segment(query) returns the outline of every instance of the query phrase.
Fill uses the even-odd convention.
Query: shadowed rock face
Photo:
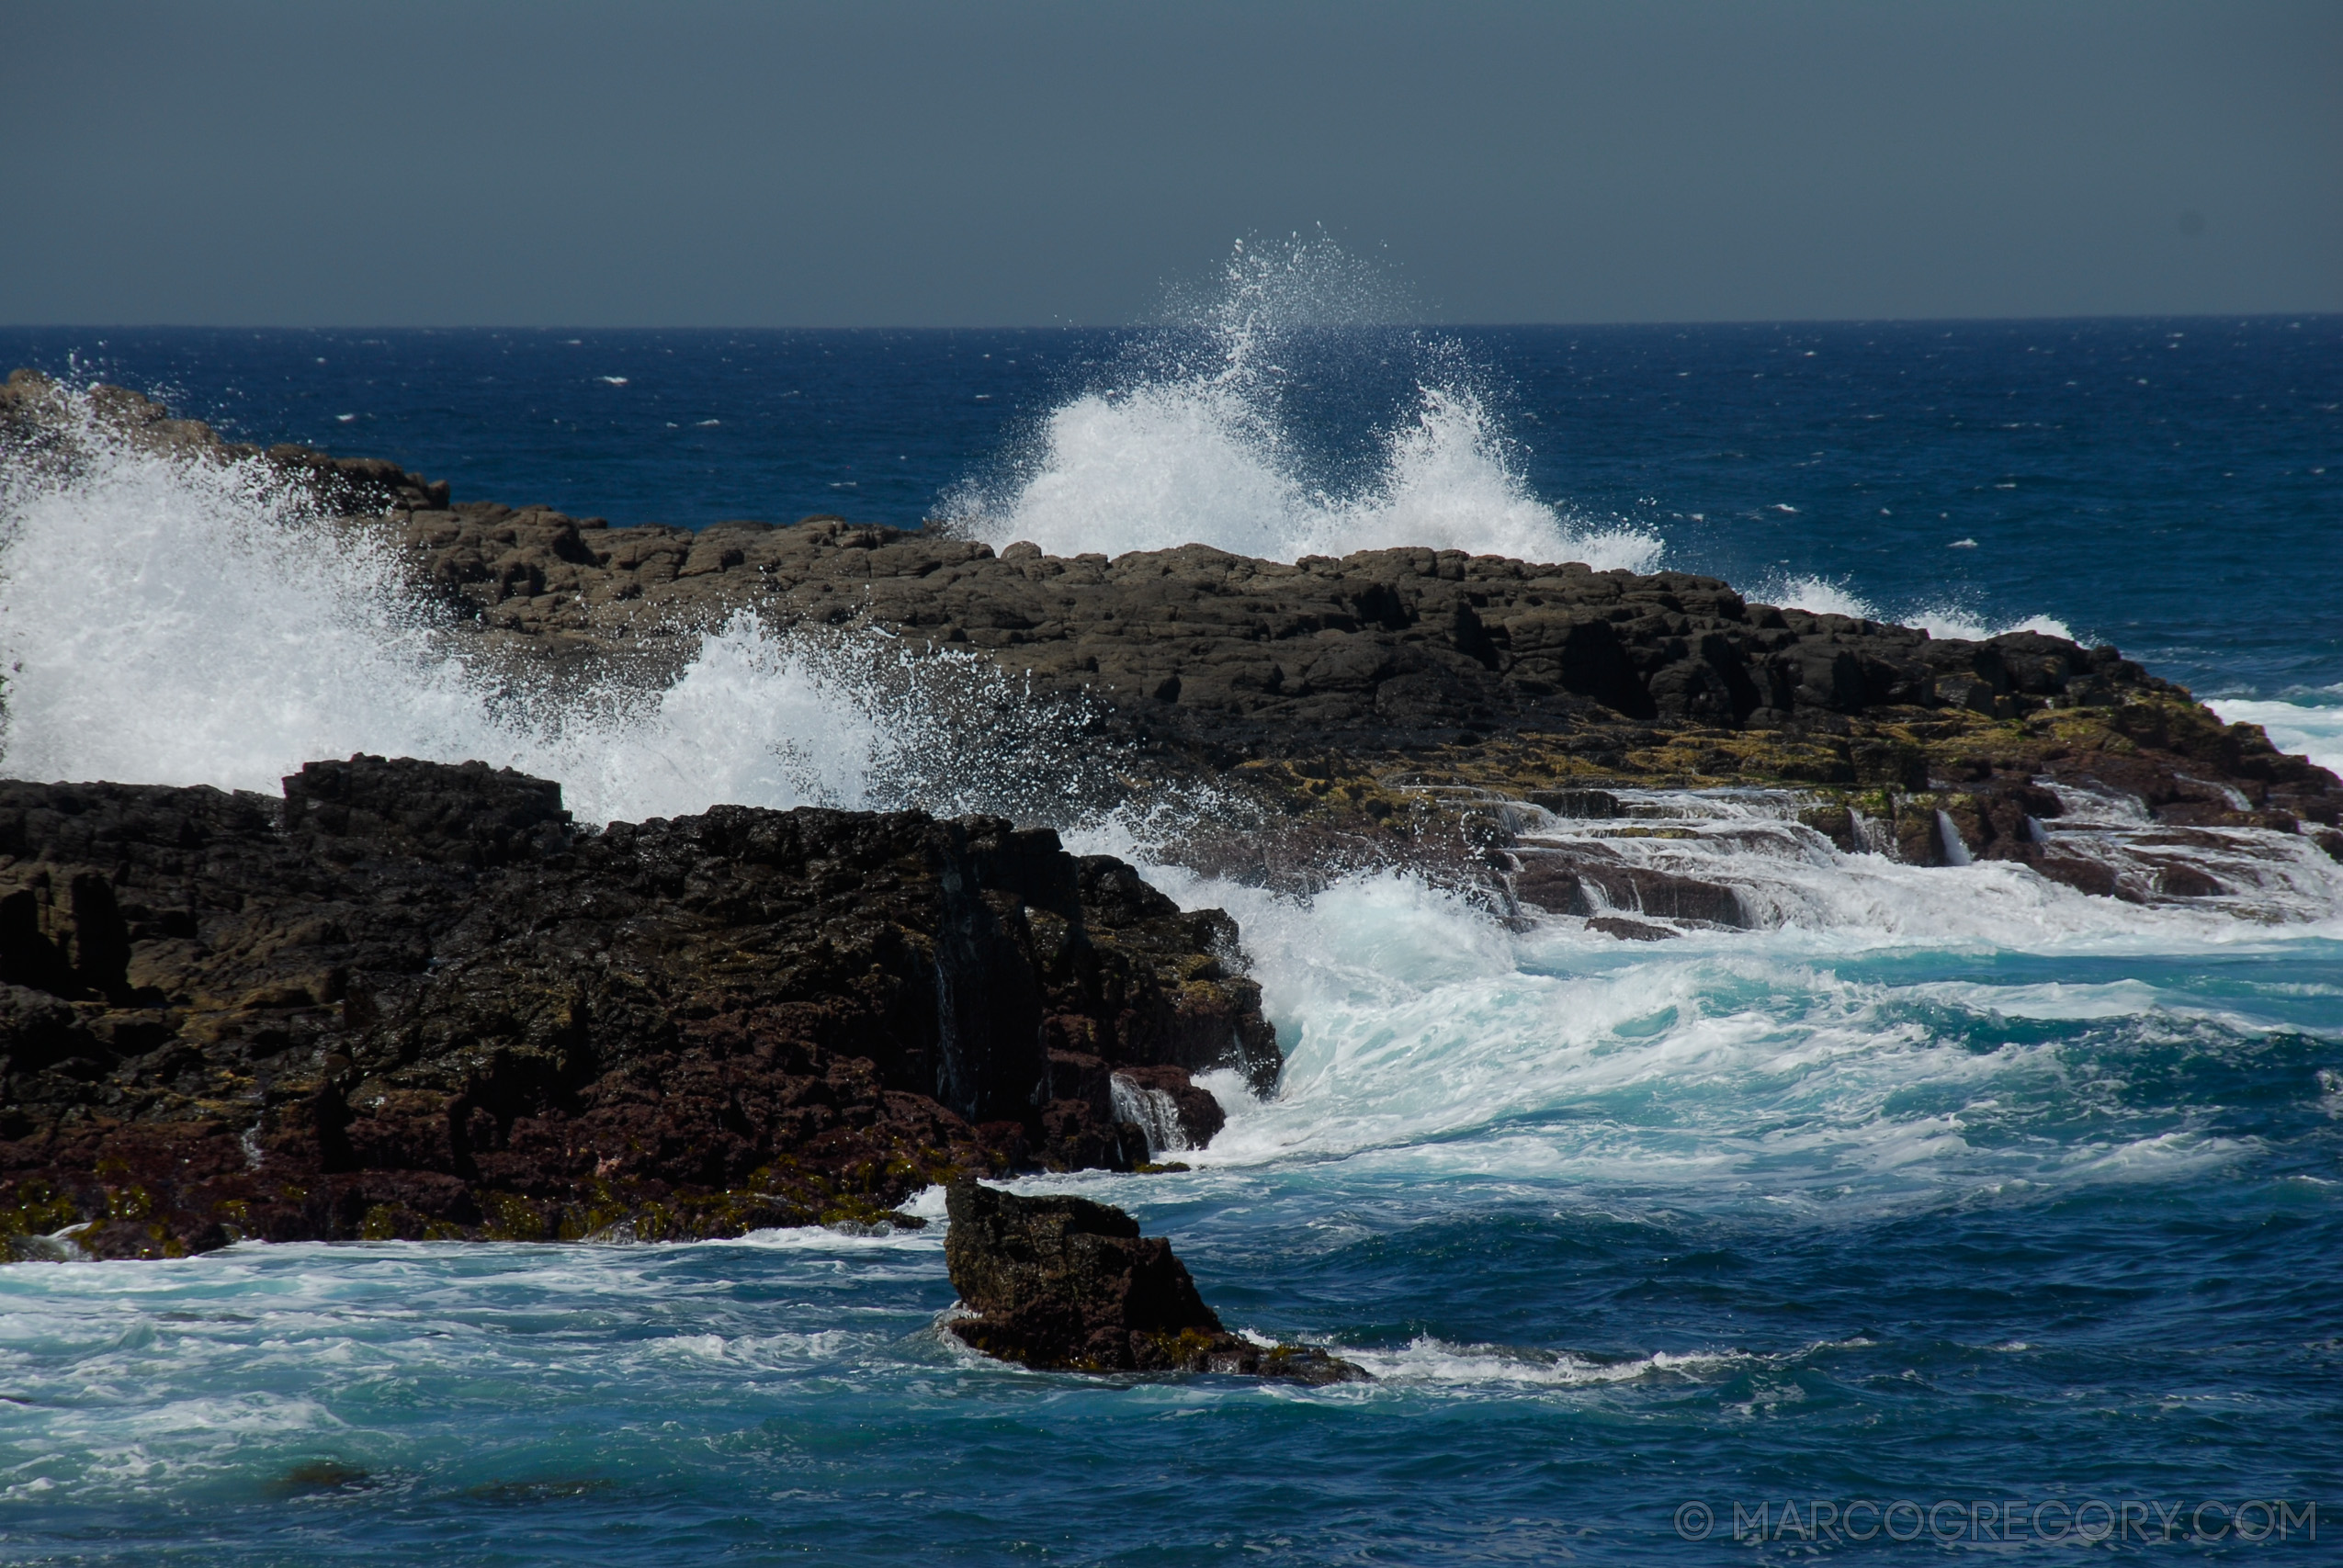
[[[96,1256],[157,1256],[255,1237],[709,1235],[823,1219],[877,1220],[910,1192],[958,1172],[1129,1166],[1148,1158],[1142,1130],[1115,1115],[1115,1073],[1194,1095],[1189,1072],[1229,1065],[1265,1087],[1279,1063],[1255,985],[1229,970],[1239,933],[1221,912],[1183,913],[1117,860],[1067,855],[1052,832],[982,818],[720,807],[698,817],[583,831],[568,820],[556,785],[504,771],[364,758],[306,766],[279,800],[201,788],[0,784],[0,1247],[91,1220],[78,1245]]]
[[[1072,1196],[1021,1197],[962,1179],[948,1189],[947,1267],[963,1305],[974,1315],[955,1320],[950,1330],[976,1349],[1032,1367],[1094,1371],[1207,1371],[1320,1383],[1367,1379],[1364,1370],[1311,1347],[1262,1347],[1227,1332],[1164,1238],[1141,1236],[1138,1224],[1118,1209]]]

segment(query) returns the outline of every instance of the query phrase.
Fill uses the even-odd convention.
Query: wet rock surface
[[[2118,652],[2026,631],[1970,642],[1899,626],[1750,602],[1720,580],[1675,571],[1645,575],[1426,549],[1387,549],[1279,564],[1199,547],[1071,558],[820,517],[787,526],[737,521],[692,531],[465,501],[392,465],[290,447],[238,448],[132,392],[101,387],[92,401],[132,442],[204,457],[264,460],[336,509],[393,534],[416,576],[490,655],[540,672],[673,674],[707,633],[741,613],[821,637],[884,632],[906,648],[959,651],[1010,677],[1036,705],[1064,707],[1089,741],[1146,784],[1208,782],[1260,814],[1219,835],[1199,829],[1182,851],[1198,868],[1305,889],[1341,867],[1403,863],[1484,887],[1523,870],[1501,801],[1545,803],[1560,817],[1599,816],[1613,786],[1794,790],[1821,840],[1926,865],[2012,859],[2086,892],[2152,901],[2208,896],[2202,878],[2147,843],[2127,860],[2063,845],[2054,826],[2077,794],[2133,803],[2155,824],[2186,834],[2250,829],[2292,836],[2343,860],[2343,781],[2301,758],[2280,755],[2255,725],[2230,726]],[[1542,867],[1534,909],[1738,924],[1730,899],[1590,854]],[[41,440],[62,405],[45,378],[21,371],[0,390],[0,433]]]
[[[948,1189],[945,1253],[952,1281],[968,1315],[952,1320],[948,1331],[986,1354],[1041,1370],[1213,1372],[1319,1384],[1369,1380],[1366,1371],[1318,1348],[1291,1345],[1262,1346],[1227,1331],[1164,1238],[1142,1236],[1138,1224],[1119,1209],[1073,1196],[1021,1197],[965,1179]]]
[[[2254,725],[2232,726],[2116,651],[2025,631],[1972,643],[1899,626],[1751,603],[1718,580],[1398,548],[1281,565],[1197,547],[1071,559],[818,518],[793,527],[609,528],[541,511],[465,506],[390,513],[418,570],[491,645],[523,661],[680,660],[697,633],[746,608],[776,626],[880,629],[919,646],[966,652],[1081,715],[1092,733],[1161,780],[1207,780],[1261,804],[1267,824],[1192,846],[1203,869],[1305,887],[1334,867],[1409,861],[1467,881],[1508,837],[1486,813],[1473,829],[1472,797],[1533,801],[1572,818],[1604,815],[1609,786],[1790,789],[1809,797],[1809,825],[1834,845],[1929,865],[2007,858],[2088,892],[2154,899],[2190,896],[2185,876],[2110,871],[2102,858],[2061,851],[2043,827],[2066,811],[2057,789],[2131,799],[2159,824],[2296,834],[2343,859],[2343,782],[2302,758],[2281,755]],[[1581,894],[1547,908],[1616,910],[1739,926],[1728,897],[1603,864],[1579,864]]]
[[[917,1223],[889,1212],[910,1193],[960,1173],[1138,1165],[1149,1156],[1144,1129],[1117,1116],[1116,1075],[1158,1089],[1207,1138],[1219,1109],[1190,1075],[1228,1066],[1260,1087],[1274,1081],[1278,1051],[1224,913],[1183,913],[1117,860],[1067,854],[1053,833],[983,818],[719,807],[699,817],[581,829],[551,784],[506,772],[362,757],[306,766],[278,799],[199,788],[0,783],[0,1245],[16,1256],[156,1257],[206,1249],[237,1237],[684,1238],[815,1222]]]
[[[251,1236],[668,1237],[820,1221],[874,1224],[927,1183],[1033,1168],[1136,1168],[1215,1135],[1223,1111],[1194,1075],[1224,1065],[1266,1089],[1279,1059],[1225,914],[1183,914],[1118,861],[1065,854],[1053,834],[993,818],[741,808],[588,831],[570,821],[555,784],[485,769],[361,759],[308,766],[275,797],[130,785],[0,784],[0,1246],[10,1256],[163,1257]],[[1625,942],[1788,919],[1688,848],[1745,835],[1774,855],[1866,852],[1924,866],[2014,861],[2087,893],[2148,903],[2224,898],[2266,870],[2270,846],[2343,861],[2343,783],[2107,649],[2024,632],[1977,642],[1747,601],[1720,581],[1398,548],[1276,564],[1197,547],[1072,558],[823,519],[683,531],[466,502],[389,462],[233,446],[135,393],[99,388],[85,411],[139,450],[265,466],[343,526],[387,530],[483,668],[662,680],[734,615],[836,640],[874,633],[995,669],[1105,755],[1127,789],[1207,782],[1226,812],[1188,823],[1170,850],[1198,869],[1304,890],[1352,868],[1402,863],[1467,889],[1509,919],[1566,918]],[[75,463],[72,400],[23,372],[0,388],[0,437],[35,462]],[[1779,820],[1726,829],[1649,805],[1652,791],[1771,794]]]

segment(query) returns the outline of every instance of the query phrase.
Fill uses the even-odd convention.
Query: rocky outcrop
[[[2129,800],[2175,835],[2248,828],[2303,837],[2343,860],[2343,781],[2301,758],[2280,755],[2256,726],[2231,726],[2116,651],[2023,631],[1973,643],[1898,626],[1748,601],[1721,581],[1676,571],[1645,575],[1426,549],[1387,549],[1282,564],[1200,547],[1068,557],[816,517],[790,526],[726,522],[696,532],[466,502],[392,468],[275,447],[266,457],[321,492],[368,500],[368,524],[395,535],[417,576],[492,656],[552,670],[626,668],[651,681],[678,670],[702,633],[747,610],[776,627],[884,631],[912,646],[962,650],[1002,672],[1040,704],[1062,704],[1144,784],[1210,782],[1220,798],[1257,807],[1255,819],[1189,834],[1178,852],[1206,870],[1305,886],[1338,867],[1406,861],[1462,882],[1513,874],[1511,829],[1485,802],[1590,796],[1616,786],[1773,787],[1805,796],[1808,825],[1840,845],[1933,865],[1966,859],[2013,859],[2088,892],[2153,899],[2201,896],[2203,878],[2175,860],[2132,874],[2060,842],[2054,826],[2075,793]],[[1576,912],[1610,904],[1735,924],[1712,890],[1650,884],[1589,856],[1531,905]],[[217,456],[235,451],[133,393],[96,393],[128,428]],[[0,413],[23,424],[55,391],[19,374]]]
[[[681,656],[692,633],[747,607],[780,626],[877,628],[975,653],[1041,696],[1066,700],[1161,773],[1241,787],[1283,826],[1191,846],[1213,869],[1274,880],[1334,863],[1489,851],[1503,834],[1457,832],[1462,796],[1583,796],[1608,784],[1781,787],[1812,795],[1816,827],[1840,843],[1936,865],[1958,855],[2019,860],[2089,892],[2180,893],[2180,881],[2112,879],[2101,859],[2063,852],[2039,829],[2064,810],[2054,786],[2132,798],[2174,829],[2258,828],[2306,835],[2343,858],[2343,783],[2301,758],[2280,755],[2255,726],[2225,726],[2185,692],[2106,649],[2023,631],[1973,643],[1903,626],[1748,602],[1720,581],[1681,573],[1633,574],[1420,549],[1381,550],[1283,565],[1198,547],[1070,558],[819,519],[787,528],[737,523],[703,530],[617,529],[546,512],[473,505],[390,514],[418,569],[495,646],[522,660]]]
[[[1116,1076],[1208,1103],[1189,1075],[1228,1066],[1265,1087],[1279,1058],[1228,916],[1183,912],[1117,860],[1068,855],[1051,832],[982,818],[720,807],[698,817],[581,829],[552,784],[504,772],[362,757],[306,766],[278,799],[199,788],[0,784],[0,1244],[27,1256],[60,1250],[35,1238],[79,1225],[69,1250],[103,1257],[171,1255],[255,1238],[695,1236],[823,1220],[882,1223],[907,1194],[960,1173],[1138,1165],[1150,1156],[1144,1128],[1117,1115]],[[1217,1106],[1180,1119],[1208,1138]]]
[[[1915,629],[1747,602],[1721,581],[1672,571],[1646,576],[1428,549],[1384,549],[1284,565],[1198,547],[1069,558],[818,518],[788,528],[737,522],[699,530],[611,527],[549,512],[471,503],[392,518],[422,573],[505,647],[558,654],[718,625],[735,609],[753,606],[776,625],[874,625],[976,651],[1050,692],[1124,710],[1149,730],[1213,749],[1229,760],[1297,755],[1297,739],[1346,750],[1397,750],[1480,741],[1500,734],[1601,732],[1608,744],[1575,749],[1591,759],[1687,728],[1843,735],[1862,715],[1891,707],[2009,718],[2061,697],[2087,705],[2123,690],[2170,691],[2115,653],[2023,633],[1980,644],[1940,642]],[[1901,783],[1907,766],[1848,747],[1836,753],[1846,782]]]
[[[1368,1380],[1365,1371],[1314,1347],[1258,1344],[1227,1331],[1164,1238],[1141,1236],[1138,1225],[1124,1211],[1073,1196],[1023,1197],[962,1179],[948,1189],[945,1255],[952,1281],[968,1314],[950,1322],[949,1332],[985,1354],[1045,1371],[1212,1372],[1315,1383]]]
[[[1898,626],[1747,601],[1721,581],[1675,571],[1646,575],[1425,549],[1377,550],[1284,565],[1198,547],[1068,558],[818,517],[787,528],[751,523],[618,529],[547,511],[469,503],[388,513],[419,572],[493,646],[520,660],[680,659],[696,633],[749,608],[777,626],[875,627],[984,659],[1044,699],[1063,698],[1165,771],[1241,785],[1319,835],[1292,859],[1381,852],[1419,831],[1430,787],[1453,786],[1521,798],[1614,784],[1781,786],[1813,792],[1821,808],[1894,821],[1870,846],[1930,864],[1946,857],[1934,813],[1949,812],[1972,856],[2019,858],[2080,886],[2095,874],[2043,848],[2023,825],[2057,811],[2046,784],[2129,795],[2174,827],[2254,827],[2306,834],[2343,854],[2343,783],[2302,759],[2281,756],[2254,726],[2228,726],[2116,651],[2025,631],[1969,642]],[[1274,874],[1275,835],[1228,846]]]

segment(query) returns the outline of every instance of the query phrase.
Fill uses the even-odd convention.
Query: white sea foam
[[[1939,638],[1977,641],[2014,632],[2032,632],[2072,640],[2075,635],[2066,623],[2047,615],[1996,620],[1983,617],[1974,610],[1945,600],[1923,601],[1893,609],[1884,609],[1856,589],[1849,579],[1833,580],[1813,575],[1781,574],[1768,581],[1751,596],[1756,600],[1805,610],[1921,627]]]
[[[16,464],[0,470],[1,769],[13,777],[197,784],[268,792],[304,761],[363,751],[453,761],[476,759],[561,781],[571,807],[589,821],[677,815],[717,805],[1007,807],[1045,818],[1081,777],[1071,737],[1002,676],[969,658],[916,658],[889,643],[777,635],[746,614],[705,637],[679,679],[663,688],[551,686],[487,666],[411,587],[386,531],[319,519],[304,497],[256,463],[218,464],[135,450],[85,421],[71,467]]]
[[[2321,767],[2343,773],[2343,685],[2326,688],[2309,701],[2262,701],[2224,698],[2208,704],[2224,722],[2259,724],[2281,752],[2305,756]]]
[[[784,1292],[742,1294],[703,1248],[388,1243],[255,1246],[127,1269],[113,1264],[73,1264],[0,1271],[0,1371],[10,1394],[11,1443],[0,1452],[0,1499],[61,1501],[169,1486],[226,1484],[279,1490],[300,1483],[289,1467],[320,1458],[368,1472],[376,1489],[401,1484],[400,1470],[485,1463],[486,1479],[499,1480],[498,1444],[469,1421],[418,1446],[404,1445],[376,1418],[382,1407],[488,1399],[560,1445],[595,1472],[600,1426],[570,1426],[569,1404],[656,1386],[669,1410],[733,1396],[743,1382],[816,1375],[837,1383],[901,1360],[898,1344],[920,1316],[919,1303],[873,1309],[864,1293],[930,1290],[942,1267],[933,1249],[911,1259],[879,1251],[765,1251],[754,1271]]]
[[[799,1253],[832,1253],[861,1257],[887,1253],[917,1253],[941,1250],[943,1232],[941,1225],[934,1223],[944,1218],[939,1201],[933,1215],[920,1214],[933,1222],[925,1229],[814,1225],[757,1230],[734,1239],[656,1245],[699,1247],[752,1247]]]
[[[1397,1349],[1342,1348],[1340,1353],[1367,1368],[1382,1383],[1486,1392],[1506,1390],[1522,1392],[1594,1388],[1648,1381],[1662,1382],[1705,1382],[1758,1369],[1797,1366],[1822,1350],[1863,1348],[1872,1342],[1862,1339],[1806,1346],[1790,1353],[1757,1354],[1740,1351],[1660,1352],[1638,1357],[1605,1360],[1570,1353],[1488,1345],[1457,1345],[1425,1334]]]
[[[1631,525],[1587,523],[1534,497],[1518,469],[1488,400],[1469,374],[1429,365],[1409,407],[1385,434],[1375,477],[1353,491],[1332,494],[1306,479],[1304,456],[1279,409],[1279,389],[1294,356],[1323,351],[1361,290],[1357,269],[1323,240],[1266,249],[1239,245],[1216,296],[1184,322],[1181,341],[1200,333],[1207,345],[1200,355],[1167,349],[1127,365],[1118,384],[1076,395],[1049,414],[1005,485],[971,485],[945,500],[951,525],[997,546],[1025,539],[1054,554],[1119,553],[1195,543],[1278,561],[1390,547],[1423,547],[1649,570],[1663,548],[1658,537]]]
[[[1352,876],[1305,901],[1159,866],[1149,874],[1185,905],[1226,907],[1238,919],[1288,1061],[1273,1099],[1225,1096],[1230,1124],[1191,1161],[1199,1183],[1330,1156],[1402,1179],[1530,1179],[1634,1190],[1698,1190],[1703,1200],[1832,1208],[1935,1201],[1947,1187],[1986,1193],[2017,1183],[2100,1182],[2225,1162],[2237,1147],[2185,1115],[2077,1145],[2010,1134],[2000,1125],[2008,1102],[2071,1098],[2065,1043],[2119,1036],[2132,1044],[2253,1037],[2287,1022],[2233,994],[2213,1002],[2156,982],[2170,958],[2246,950],[2280,953],[2343,938],[2343,871],[2290,835],[2240,831],[2230,876],[2267,869],[2272,884],[2230,905],[2142,907],[2076,892],[2008,861],[1932,868],[1839,852],[1760,800],[1683,796],[1675,837],[1602,840],[1638,864],[1731,886],[1759,931],[1685,930],[1666,944],[1621,943],[1566,919],[1510,927],[1479,902],[1397,873]],[[1941,976],[1998,953],[2136,963],[2134,978],[2089,983]],[[1981,1051],[1973,1039],[2007,1039],[2006,1018],[2072,1023]],[[1557,845],[1606,826],[1546,822]],[[1980,1120],[2000,1130],[1983,1145],[1968,1135]]]

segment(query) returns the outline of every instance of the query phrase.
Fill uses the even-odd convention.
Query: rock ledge
[[[794,1224],[917,1224],[889,1212],[911,1193],[961,1174],[1143,1165],[1153,1151],[1126,1105],[1198,1146],[1218,1128],[1219,1105],[1190,1075],[1225,1065],[1265,1088],[1280,1058],[1226,914],[1183,910],[1115,859],[1069,855],[1052,833],[990,818],[719,807],[701,816],[590,829],[572,822],[556,784],[507,772],[363,756],[304,767],[279,799],[203,788],[0,782],[0,1258],[175,1256],[252,1239],[684,1239]]]

